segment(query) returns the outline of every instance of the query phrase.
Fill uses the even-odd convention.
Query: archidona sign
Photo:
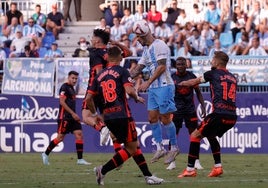
[[[4,76],[2,86],[2,93],[7,94],[11,94],[41,96],[53,96],[54,79],[55,63],[44,59],[7,59],[4,64]]]

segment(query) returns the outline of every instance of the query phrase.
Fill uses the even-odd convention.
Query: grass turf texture
[[[0,188],[47,188],[45,187],[54,188],[88,188],[99,187],[96,183],[93,167],[103,164],[114,154],[99,154],[84,153],[84,159],[93,164],[86,166],[76,164],[76,154],[72,153],[65,154],[63,153],[51,153],[50,158],[50,166],[43,166],[40,153],[29,153],[25,154],[11,153],[0,153]],[[176,169],[168,171],[163,163],[163,158],[158,162],[152,164],[148,163],[152,173],[161,178],[165,178],[165,182],[161,185],[156,185],[157,187],[178,188],[190,187],[207,188],[225,188],[229,188],[234,187],[239,188],[252,187],[256,188],[259,187],[268,188],[268,159],[267,155],[246,154],[222,154],[222,160],[224,169],[224,173],[221,177],[213,178],[208,178],[207,176],[213,165],[213,160],[211,155],[207,154],[200,154],[200,160],[204,170],[198,170],[198,177],[190,178],[177,178],[177,176],[186,167],[187,155],[181,153],[177,158],[176,165]],[[115,170],[108,173],[104,179],[105,185],[101,187],[110,188],[121,188],[125,187],[130,188],[137,188],[148,187],[141,173],[135,163],[133,159],[129,159],[119,171]],[[149,163],[152,154],[144,154]]]

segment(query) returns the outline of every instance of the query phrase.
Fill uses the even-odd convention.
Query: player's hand
[[[145,99],[139,96],[138,96],[136,100],[134,101],[139,102],[141,102],[139,103],[145,104]]]
[[[144,82],[139,86],[138,91],[140,91],[144,92],[148,89],[149,85],[150,85],[148,81]]]

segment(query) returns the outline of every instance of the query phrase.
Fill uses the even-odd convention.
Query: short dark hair
[[[108,49],[108,57],[111,58],[116,58],[120,55],[121,55],[122,52],[120,48],[119,50],[119,47],[115,46],[111,47]]]
[[[42,5],[38,4],[35,6],[41,8],[41,6]]]
[[[73,75],[74,75],[78,76],[79,74],[79,73],[73,70],[69,72],[68,75],[68,76]]]
[[[109,33],[102,29],[94,29],[93,33],[94,35],[95,36],[101,38],[102,41],[106,46],[110,40],[110,33]]]
[[[185,64],[186,64],[186,58],[182,57],[178,57],[176,60],[176,62],[181,62]]]
[[[228,65],[227,64],[229,60],[229,57],[225,52],[221,51],[215,51],[214,53],[214,57],[219,60],[220,63],[224,65]]]

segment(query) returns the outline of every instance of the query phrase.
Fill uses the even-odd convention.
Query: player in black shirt
[[[191,72],[186,70],[187,66],[186,59],[183,57],[179,57],[176,59],[175,66],[177,70],[177,71],[171,75],[174,82],[175,88],[175,96],[174,98],[177,110],[177,111],[173,113],[173,121],[176,127],[176,133],[177,137],[178,137],[180,129],[182,126],[183,120],[187,128],[190,135],[198,126],[198,120],[196,112],[196,110],[194,102],[194,91],[195,91],[197,98],[201,105],[202,114],[202,118],[204,118],[206,114],[205,109],[204,101],[198,85],[192,86],[193,87],[183,86],[179,86],[180,82],[185,81],[192,79],[194,79],[197,77]],[[199,155],[197,159],[195,162],[195,168],[199,169],[203,169],[199,162]],[[167,169],[172,169],[176,167],[175,162],[174,160],[169,166]],[[199,143],[200,145],[200,142],[196,142]],[[190,142],[192,142],[191,139]]]
[[[108,60],[109,62],[106,68],[101,71],[96,77],[88,92],[89,99],[96,96],[100,96],[101,102],[100,104],[103,109],[103,116],[96,115],[95,119],[104,119],[104,121],[113,136],[113,140],[116,140],[120,143],[124,143],[124,148],[116,152],[113,158],[104,165],[95,168],[96,177],[98,185],[104,185],[103,179],[105,174],[123,164],[128,159],[132,156],[142,172],[145,178],[147,184],[159,184],[163,182],[163,180],[152,175],[148,168],[147,164],[140,148],[137,136],[136,126],[131,114],[131,112],[127,102],[126,93],[138,102],[144,103],[146,101],[137,95],[135,88],[134,90],[133,82],[127,69],[120,66],[120,63],[122,59],[121,50],[115,46],[108,49]],[[95,106],[92,100],[88,100],[87,106],[89,107],[92,112],[96,112]]]
[[[53,149],[61,142],[64,140],[66,134],[70,133],[74,133],[78,160],[77,159],[77,164],[89,165],[90,163],[87,162],[82,158],[83,154],[83,136],[82,129],[80,121],[80,117],[78,115],[75,110],[76,108],[76,93],[74,89],[75,84],[76,85],[78,78],[78,73],[75,71],[70,71],[68,74],[68,81],[62,85],[59,92],[59,96],[60,104],[59,108],[57,137],[51,141],[45,152],[46,153],[42,153],[42,157],[44,165],[49,165],[48,156]]]
[[[88,88],[86,89],[89,89],[92,84],[93,81],[96,76],[102,69],[106,67],[107,63],[107,45],[109,41],[111,45],[115,45],[119,47],[122,51],[124,57],[127,57],[132,55],[132,53],[128,48],[121,44],[115,41],[110,41],[110,34],[107,32],[101,29],[96,29],[93,31],[93,35],[91,41],[92,48],[89,48],[89,53],[90,51],[89,58],[89,68],[90,66],[89,73]],[[109,135],[107,131],[108,129],[105,128],[105,125],[100,122],[95,122],[91,112],[90,111],[87,107],[86,103],[88,99],[88,97],[87,92],[83,101],[82,108],[82,114],[83,120],[86,124],[91,126],[98,131],[100,131],[101,135],[101,142],[102,144],[106,143],[107,140]],[[99,104],[100,104],[99,97],[95,97],[94,99],[95,105],[98,109],[101,114],[102,114],[102,108]]]
[[[205,137],[207,138],[210,144],[215,164],[211,171],[208,175],[208,177],[216,177],[220,176],[223,172],[221,161],[220,145],[216,137],[222,137],[225,132],[232,128],[235,124],[237,119],[236,110],[236,97],[237,81],[233,74],[229,72],[226,68],[229,59],[228,55],[221,51],[216,51],[212,60],[212,65],[211,70],[204,73],[202,77],[181,82],[180,85],[183,86],[193,86],[201,83],[208,82],[210,83],[210,89],[213,108],[212,113],[205,117],[205,118],[198,127],[191,135],[191,140],[196,142]],[[192,177],[196,176],[196,171],[194,167],[195,160],[198,157],[199,145],[190,143],[190,151],[188,157],[188,164],[186,169],[178,176],[179,178],[186,177]]]

